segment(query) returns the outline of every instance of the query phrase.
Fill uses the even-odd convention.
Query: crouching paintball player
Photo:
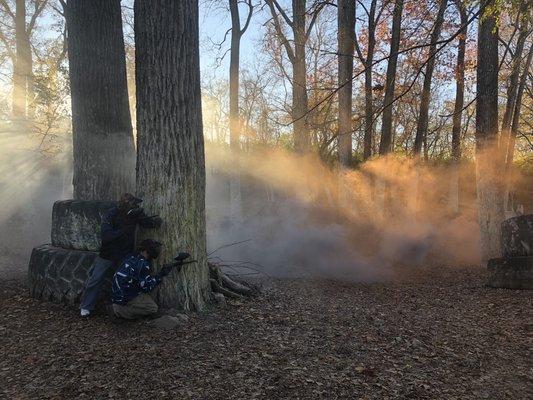
[[[108,308],[108,312],[112,318],[121,318],[131,320],[149,316],[157,313],[158,307],[152,298],[148,293],[160,284],[163,278],[170,273],[173,269],[180,270],[183,265],[195,261],[184,261],[189,257],[189,253],[179,253],[172,263],[164,265],[158,274],[151,274],[152,270],[152,261],[158,258],[162,247],[161,243],[151,239],[145,239],[138,246],[137,253],[129,256],[120,265],[113,278],[112,289],[111,304]]]
[[[80,313],[82,317],[88,317],[96,305],[101,288],[105,280],[106,276],[110,270],[115,270],[123,259],[134,252],[135,242],[135,234],[136,226],[138,225],[144,228],[159,228],[162,222],[158,216],[148,217],[140,206],[142,199],[136,197],[131,194],[127,193],[122,195],[116,207],[109,209],[102,219],[101,230],[101,246],[99,255],[95,260],[89,273],[85,288],[81,298]]]

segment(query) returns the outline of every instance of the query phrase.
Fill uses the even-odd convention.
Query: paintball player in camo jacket
[[[152,217],[147,217],[140,205],[142,200],[126,192],[121,198],[116,206],[108,210],[102,219],[101,230],[101,246],[99,255],[95,260],[89,274],[84,291],[81,298],[80,313],[82,317],[87,317],[96,306],[101,288],[110,270],[114,271],[126,256],[134,252],[135,242],[135,234],[136,226],[139,225],[144,228],[158,228],[162,222],[160,218],[156,216]]]
[[[145,239],[139,245],[135,254],[132,254],[125,258],[113,277],[111,298],[112,304],[107,310],[110,317],[117,322],[116,318],[125,319],[135,319],[150,316],[158,312],[158,306],[149,294],[152,291],[161,283],[162,279],[166,276],[174,269],[179,270],[190,256],[188,253],[183,252],[176,256],[173,263],[165,264],[157,274],[152,274],[152,262],[157,259],[161,251],[163,244],[152,239]]]

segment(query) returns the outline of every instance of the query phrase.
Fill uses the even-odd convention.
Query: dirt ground
[[[81,320],[76,311],[60,305],[38,302],[28,297],[24,280],[19,278],[0,282],[0,334],[2,341],[0,364],[0,399],[120,399],[125,398],[194,399],[532,399],[531,346],[533,292],[489,289],[483,286],[485,272],[476,268],[434,268],[410,273],[401,282],[376,284],[357,284],[326,281],[278,280],[266,281],[263,293],[255,299],[231,303],[226,309],[189,317],[189,322],[172,331],[157,330],[143,321],[113,326],[104,314]]]

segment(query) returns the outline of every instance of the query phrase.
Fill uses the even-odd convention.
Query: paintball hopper
[[[175,265],[179,266],[196,262],[196,260],[190,260],[186,261],[190,256],[190,254],[186,252],[180,252],[175,258],[174,256]]]
[[[189,255],[191,254],[184,252],[180,252],[174,259],[175,261],[180,263],[184,261],[191,256]]]

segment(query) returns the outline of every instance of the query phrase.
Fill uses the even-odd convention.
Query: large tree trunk
[[[375,16],[377,0],[372,0],[369,13],[368,32],[368,38],[367,55],[365,61],[365,123],[363,147],[363,159],[366,160],[370,158],[372,154],[373,122],[373,93],[372,72],[374,56],[375,40]]]
[[[68,32],[69,70],[71,89],[73,140],[74,176],[73,175],[74,198],[86,200],[104,200],[117,199],[121,193],[134,190],[135,152],[128,98],[120,0],[86,0],[82,1],[70,0],[65,10]]]
[[[26,106],[27,74],[29,59],[28,51],[29,49],[26,27],[26,17],[25,0],[16,0],[15,17],[15,33],[16,55],[13,66],[13,84],[12,107],[12,115],[13,119],[21,121],[25,119],[26,115]]]
[[[339,0],[338,7],[338,82],[340,88],[338,94],[339,109],[338,122],[338,152],[340,164],[346,167],[351,164],[352,150],[352,91],[353,86],[352,82],[355,28],[355,0]]]
[[[481,255],[483,263],[500,256],[500,225],[503,219],[503,195],[501,185],[501,166],[498,145],[498,34],[495,14],[482,16],[478,29],[477,87],[476,114],[476,170],[478,209],[478,217],[481,237]]]
[[[292,109],[294,124],[294,140],[295,150],[299,152],[305,152],[310,150],[310,136],[307,124],[308,103],[307,86],[306,55],[305,45],[307,40],[306,35],[306,0],[292,0],[293,19],[294,45],[293,80],[292,91],[293,98],[292,101],[293,104]]]
[[[384,155],[391,151],[392,135],[392,117],[395,86],[395,82],[399,48],[401,33],[401,24],[403,8],[403,0],[396,0],[393,14],[392,33],[389,58],[387,67],[385,91],[383,106],[383,112],[381,132],[381,138],[379,150],[380,155]]]
[[[189,251],[197,262],[186,266],[178,273],[174,272],[165,279],[156,296],[159,304],[166,307],[177,306],[189,310],[198,310],[203,308],[210,294],[210,287],[206,254],[205,177],[204,143],[202,125],[199,59],[198,0],[136,0],[134,8],[135,20],[138,142],[137,191],[144,198],[146,208],[162,217],[164,222],[162,227],[150,235],[163,242],[165,246],[160,262],[168,262],[177,251]]]
[[[456,93],[453,118],[452,131],[452,162],[450,178],[449,208],[451,213],[459,213],[459,168],[458,164],[461,156],[461,145],[460,141],[462,124],[462,113],[464,105],[464,89],[465,67],[465,58],[467,27],[467,15],[465,6],[461,0],[455,0],[458,11],[459,11],[462,29],[459,38],[457,54],[457,61],[455,74],[456,82]]]
[[[429,59],[426,65],[424,76],[423,89],[422,89],[420,105],[419,115],[414,146],[414,154],[418,156],[421,151],[423,142],[427,135],[429,110],[432,78],[435,64],[437,42],[439,38],[444,19],[444,15],[447,5],[447,0],[441,0],[434,27],[431,35],[428,55]]]

